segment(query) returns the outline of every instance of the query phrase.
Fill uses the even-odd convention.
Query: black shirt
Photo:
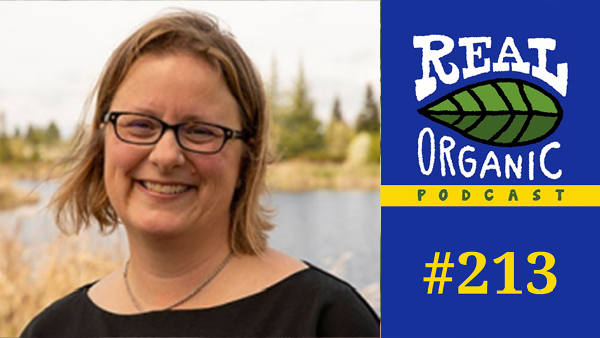
[[[22,333],[22,337],[238,337],[372,337],[379,336],[380,319],[359,294],[347,283],[309,264],[309,268],[296,273],[259,293],[223,305],[204,309],[159,311],[130,315],[121,315],[108,312],[95,305],[86,294],[93,284],[86,285],[52,304],[33,319]]]

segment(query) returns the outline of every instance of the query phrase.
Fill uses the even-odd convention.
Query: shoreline
[[[268,190],[272,192],[295,192],[319,190],[346,191],[380,191],[380,164],[347,164],[325,163],[302,161],[286,161],[268,165],[266,178]],[[3,181],[10,182],[16,180],[46,180],[55,178],[60,176],[60,172],[56,169],[54,164],[49,162],[42,162],[38,163],[13,163],[0,165],[0,176]]]
[[[274,164],[269,166],[267,173],[267,185],[270,191],[275,192],[292,192],[318,190],[349,191],[380,191],[380,164],[364,164],[358,165],[327,163],[320,163],[300,161],[289,161]]]

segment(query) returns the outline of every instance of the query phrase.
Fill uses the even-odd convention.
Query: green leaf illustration
[[[563,111],[557,99],[542,88],[536,85],[520,79],[494,79],[463,87],[419,109],[418,112],[433,121],[453,129],[465,137],[485,144],[503,147],[510,147],[521,146],[536,143],[548,137],[558,128],[563,116]]]

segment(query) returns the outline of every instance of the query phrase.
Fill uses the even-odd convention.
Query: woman
[[[149,22],[124,41],[113,53],[106,66],[95,90],[95,111],[89,139],[81,143],[73,160],[74,167],[53,199],[57,221],[65,231],[75,232],[95,221],[105,231],[111,231],[120,223],[126,228],[131,257],[124,266],[101,280],[85,286],[48,307],[29,324],[22,337],[152,336],[379,336],[379,319],[359,295],[347,284],[307,263],[295,259],[267,247],[265,232],[273,227],[260,204],[260,196],[264,190],[267,153],[268,120],[262,83],[249,58],[229,34],[220,30],[214,20],[204,14],[177,11]],[[76,224],[75,229],[67,228],[64,224]]]

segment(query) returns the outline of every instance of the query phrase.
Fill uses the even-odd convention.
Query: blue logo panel
[[[600,164],[599,23],[600,1],[381,1],[382,42],[382,164],[381,189],[382,221],[383,337],[600,337],[598,325],[600,292],[595,285],[600,279],[600,271],[596,269],[600,236]]]

